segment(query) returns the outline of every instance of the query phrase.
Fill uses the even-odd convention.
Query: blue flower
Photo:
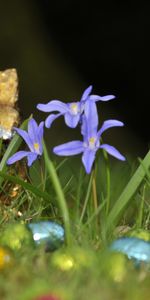
[[[97,130],[98,126],[98,117],[95,102],[94,105],[89,103],[90,104],[86,105],[86,109],[85,113],[82,117],[82,123],[81,132],[83,136],[83,141],[73,141],[54,147],[53,152],[58,155],[61,156],[69,156],[76,155],[82,153],[83,153],[82,157],[82,161],[86,171],[86,173],[90,174],[95,159],[97,150],[100,149],[104,149],[111,155],[115,157],[120,160],[124,161],[126,159],[125,158],[117,149],[110,145],[106,144],[101,144],[100,141],[101,136],[103,132],[107,130],[109,128],[118,126],[122,126],[125,125],[121,122],[117,120],[109,120],[105,121],[100,129],[101,130]]]
[[[42,155],[43,151],[42,143],[43,135],[44,122],[41,122],[38,127],[38,125],[34,119],[33,118],[29,120],[28,125],[28,132],[25,131],[21,129],[14,127],[15,131],[23,138],[30,150],[31,151],[21,151],[17,152],[8,159],[7,162],[8,165],[12,164],[17,161],[21,160],[22,158],[27,157],[28,166],[31,166],[33,162],[37,159],[37,157]]]
[[[39,104],[37,105],[37,109],[38,109],[45,112],[50,112],[57,111],[59,112],[55,114],[51,114],[46,118],[45,123],[46,128],[50,128],[54,120],[63,115],[65,120],[65,122],[68,127],[75,128],[78,124],[81,119],[81,115],[83,114],[85,106],[85,103],[87,103],[87,101],[97,102],[98,101],[107,101],[115,98],[115,96],[113,95],[102,96],[94,95],[90,95],[90,94],[92,90],[92,86],[89,86],[83,93],[79,102],[64,103],[61,101],[57,100],[53,100],[49,102],[46,104]]]

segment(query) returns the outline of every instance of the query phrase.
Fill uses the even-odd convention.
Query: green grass
[[[143,160],[136,160],[136,168],[131,160],[120,162],[109,159],[105,152],[101,152],[97,159],[91,175],[86,175],[79,157],[54,160],[50,158],[45,145],[43,158],[35,163],[29,170],[25,167],[25,178],[20,174],[16,166],[7,167],[6,162],[9,156],[19,148],[22,139],[15,135],[5,152],[5,146],[1,142],[1,153],[5,153],[0,164],[0,247],[2,237],[8,227],[19,222],[26,224],[31,221],[46,220],[54,220],[64,226],[66,238],[63,247],[51,253],[45,253],[42,247],[36,248],[29,244],[28,247],[23,246],[20,250],[13,251],[13,265],[0,270],[0,300],[33,300],[37,295],[51,292],[57,295],[63,300],[84,300],[88,299],[97,300],[113,299],[118,300],[122,299],[145,300],[149,299],[150,289],[149,285],[150,275],[148,265],[141,265],[140,269],[136,269],[133,263],[121,254],[111,254],[107,249],[112,240],[123,234],[120,228],[148,231],[150,226],[150,153],[148,153]],[[14,197],[10,196],[16,184],[19,190]],[[21,128],[27,127],[25,121]]]

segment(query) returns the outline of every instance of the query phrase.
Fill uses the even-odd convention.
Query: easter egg
[[[128,230],[127,236],[132,237],[134,237],[142,239],[146,241],[150,241],[150,232],[148,230],[138,229],[134,229],[129,231]]]
[[[21,250],[21,249],[29,246],[34,245],[34,243],[33,238],[31,233],[25,225],[21,223],[13,223],[15,224],[8,225],[1,234],[0,239],[0,243],[5,246],[7,246],[13,250]]]
[[[95,262],[92,254],[91,251],[87,251],[84,249],[77,247],[76,247],[67,250],[65,249],[55,252],[51,260],[53,265],[63,271],[77,270],[81,270],[83,268],[88,268],[92,267]]]
[[[53,257],[52,260],[52,264],[56,267],[60,269],[62,271],[69,271],[74,268],[76,267],[76,263],[74,257],[70,254],[66,253],[62,253],[56,252]]]
[[[46,251],[52,251],[60,247],[64,241],[64,228],[60,225],[54,222],[50,221],[42,221],[35,223],[31,223],[27,225],[29,229],[32,233],[34,241],[36,245],[44,245]]]
[[[107,271],[107,275],[112,279],[117,282],[122,282],[127,274],[127,264],[128,260],[126,256],[123,254],[118,252],[113,252],[108,255],[105,265],[105,270]]]
[[[134,237],[124,237],[116,240],[111,244],[109,249],[112,251],[119,252],[125,254],[130,259],[134,259],[138,262],[143,262],[150,263],[150,242]]]
[[[1,246],[0,247],[0,271],[5,269],[6,268],[11,266],[12,264],[13,266],[13,260],[14,262],[13,256],[10,250],[8,250],[8,249]]]
[[[42,295],[33,299],[34,300],[56,300],[60,300],[60,298],[58,299],[58,297],[56,297],[53,295],[48,294],[46,295]]]

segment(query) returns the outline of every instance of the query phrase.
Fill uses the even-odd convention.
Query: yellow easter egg
[[[3,247],[0,247],[0,270],[2,270],[6,268],[11,266],[13,263],[13,256],[11,252],[12,251],[10,251],[7,249]]]
[[[150,241],[150,232],[146,230],[140,229],[136,229],[129,231],[127,235],[127,236],[132,237],[134,237],[145,240],[146,241]]]

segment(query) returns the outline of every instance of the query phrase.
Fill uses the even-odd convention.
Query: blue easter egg
[[[143,262],[150,263],[150,242],[145,241],[141,239],[134,237],[124,237],[116,240],[111,244],[109,249],[116,252],[120,252],[126,255],[130,259],[134,259],[138,262]]]
[[[64,241],[64,228],[60,225],[54,222],[50,221],[42,221],[35,223],[31,223],[27,225],[30,230],[31,230],[35,244],[40,245],[45,245],[45,250],[48,251],[52,251],[60,247],[61,245]]]

